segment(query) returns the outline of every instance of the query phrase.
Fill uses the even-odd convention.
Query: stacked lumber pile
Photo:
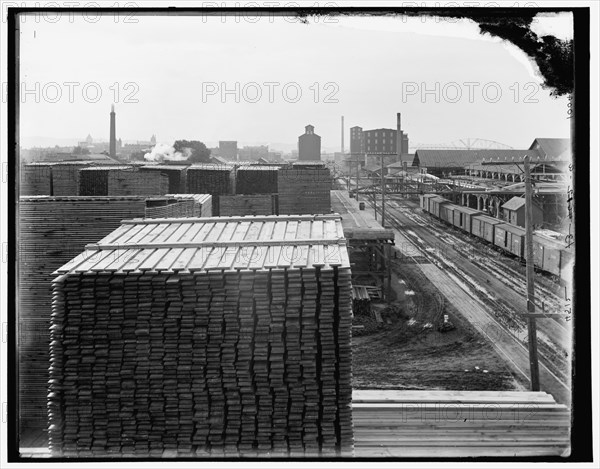
[[[101,166],[81,169],[79,173],[79,190],[78,195],[83,196],[108,196],[109,194],[108,180],[110,172],[127,171],[133,171],[132,166]]]
[[[167,198],[168,197],[179,199],[189,199],[193,200],[193,213],[188,216],[199,218],[208,217],[212,216],[212,201],[213,197],[209,194],[166,194]]]
[[[564,405],[556,403],[551,395],[543,392],[486,391],[374,391],[360,390],[353,393],[353,417],[355,441],[355,457],[448,457],[505,457],[564,456],[570,453],[570,431],[571,419],[570,410]]]
[[[146,207],[145,198],[136,197],[118,198],[99,197],[95,198],[79,197],[20,197],[18,209],[19,230],[18,245],[18,260],[19,264],[18,283],[19,293],[17,302],[19,339],[19,396],[21,424],[43,429],[47,427],[47,415],[46,404],[48,377],[50,315],[51,309],[51,281],[55,270],[84,249],[86,244],[96,242],[119,226],[123,219],[144,216]]]
[[[236,216],[259,215],[272,215],[276,214],[275,199],[273,195],[269,194],[261,195],[224,195],[218,196],[219,202],[219,212],[220,216]]]
[[[20,177],[20,195],[24,196],[39,195],[52,195],[52,171],[51,164],[33,163],[21,166]]]
[[[252,166],[243,166],[238,168],[236,172],[236,186],[235,190],[236,194],[243,194],[247,195],[256,194],[276,194],[278,191],[278,166],[271,166],[256,165]]]
[[[187,193],[194,194],[209,194],[213,196],[212,203],[212,214],[218,217],[218,197],[214,196],[233,194],[235,185],[235,174],[233,170],[233,166],[213,164],[205,164],[201,165],[194,165],[187,168]]]
[[[140,167],[140,172],[159,172],[167,175],[169,182],[169,188],[168,193],[186,193],[186,176],[187,166],[181,165],[170,165],[166,164],[160,165],[149,165]]]
[[[281,168],[278,173],[279,203],[279,214],[326,214],[331,213],[331,200],[330,196],[331,184],[331,177],[329,169],[322,167],[306,167],[301,165],[290,168]]]
[[[52,181],[53,191],[51,195],[56,196],[77,196],[79,192],[79,173],[81,169],[90,166],[91,163],[81,162],[75,162],[71,163],[58,163],[52,165]]]
[[[50,391],[49,395],[50,449],[54,455],[75,456],[115,455],[162,456],[351,455],[353,446],[351,406],[351,300],[350,267],[339,216],[304,217],[256,217],[129,221],[56,272],[53,291]]]
[[[146,214],[146,218],[169,218],[194,217],[194,201],[190,199],[160,198],[147,200]]]
[[[371,299],[367,287],[361,286],[353,285],[353,315],[371,316]]]
[[[140,195],[163,195],[169,192],[169,177],[161,172],[147,172],[126,170],[128,171],[119,170],[113,171],[108,171],[108,196],[115,196]]]

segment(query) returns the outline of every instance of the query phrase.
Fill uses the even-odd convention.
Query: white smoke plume
[[[184,149],[183,153],[181,152],[175,151],[174,147],[171,145],[163,143],[157,143],[154,147],[151,152],[145,154],[144,159],[148,161],[163,162],[166,160],[169,161],[184,161],[188,159],[191,154],[191,149],[187,148]]]

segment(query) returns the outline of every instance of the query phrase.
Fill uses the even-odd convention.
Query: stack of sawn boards
[[[355,390],[353,394],[353,416],[356,457],[497,457],[568,456],[570,449],[571,412],[565,405],[556,403],[551,395],[544,392],[489,391],[415,391]]]
[[[187,166],[181,165],[148,165],[140,167],[140,172],[144,173],[151,172],[158,172],[167,175],[169,182],[169,186],[168,193],[186,193],[186,178]]]
[[[331,213],[331,200],[330,196],[331,184],[331,177],[329,169],[322,167],[305,167],[299,166],[290,168],[280,168],[279,173],[278,187],[279,191],[278,204],[279,214],[304,214],[308,213],[319,214],[326,214]]]
[[[147,197],[60,197],[40,196],[36,197],[20,197],[18,209],[19,231],[18,241],[19,283],[18,310],[19,354],[19,380],[21,428],[32,428],[43,429],[47,427],[47,395],[49,356],[49,332],[51,305],[51,283],[54,271],[83,250],[86,244],[96,242],[120,226],[122,220],[137,217],[152,217],[152,211],[147,206]],[[164,211],[160,216],[173,217],[175,212]],[[211,197],[204,195],[196,195],[200,197]]]
[[[20,194],[29,196],[42,195],[51,195],[52,191],[52,171],[50,165],[42,164],[27,164],[20,167]]]
[[[204,164],[205,165],[195,165],[188,167],[186,175],[187,185],[187,193],[194,194],[210,194],[213,196],[212,203],[212,215],[219,216],[218,205],[218,195],[234,194],[235,184],[235,175],[233,166]]]
[[[278,191],[278,166],[270,166],[255,165],[251,166],[241,166],[236,171],[236,194],[252,195],[255,194],[276,194]]]
[[[143,172],[129,166],[114,166],[112,167],[101,167],[85,168],[80,171],[79,176],[79,195],[84,196],[116,196],[139,195],[163,195],[169,192],[169,177],[161,172]]]
[[[219,196],[219,212],[220,216],[236,216],[259,215],[273,215],[277,214],[277,196],[274,194],[255,194],[253,195],[223,195]]]
[[[331,215],[298,217],[255,217],[130,221],[98,243],[59,270],[53,288],[50,397],[50,448],[54,455],[75,456],[137,455],[262,456],[348,455],[352,453],[351,380],[351,298],[350,267],[340,219]]]

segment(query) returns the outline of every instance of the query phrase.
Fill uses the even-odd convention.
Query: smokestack
[[[114,109],[114,104],[111,105],[110,122],[110,132],[109,153],[110,157],[116,157],[116,117]]]
[[[397,113],[397,157],[399,162],[401,162],[402,146],[403,134],[401,128],[401,113]]]
[[[344,153],[344,116],[341,116],[341,150],[342,156]]]

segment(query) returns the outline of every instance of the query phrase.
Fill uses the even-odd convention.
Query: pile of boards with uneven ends
[[[570,451],[571,412],[565,405],[556,403],[551,395],[543,392],[489,391],[388,391],[354,390],[353,395],[353,419],[356,457],[499,457],[568,456]]]
[[[212,196],[207,194],[167,194],[163,196],[151,199],[147,199],[146,218],[155,218],[200,217],[210,217],[212,213]]]
[[[220,216],[236,216],[259,215],[277,215],[277,194],[256,194],[254,195],[222,195],[218,196],[219,200],[219,212]]]
[[[322,456],[351,455],[353,446],[351,402],[351,271],[339,216],[253,217],[124,221],[122,226],[56,271],[57,277],[53,284],[49,410],[49,445],[53,455],[74,456],[138,455],[143,456]]]
[[[323,214],[331,213],[331,201],[330,192],[332,183],[329,169],[322,166],[297,165],[297,166],[281,168],[278,173],[278,183],[279,193],[278,202],[279,214],[304,214],[308,213]]]
[[[210,164],[199,164],[188,167],[186,176],[187,184],[187,193],[209,194],[213,195],[213,200],[212,215],[219,216],[218,205],[218,195],[234,194],[235,185],[235,177],[234,166],[230,165]]]
[[[212,195],[208,194],[190,194],[182,193],[180,194],[166,194],[165,197],[174,198],[180,200],[185,199],[193,201],[193,212],[188,216],[197,218],[208,217],[212,217]],[[170,214],[166,217],[174,218],[176,215]],[[155,218],[160,218],[158,217],[152,217]]]
[[[130,166],[105,166],[80,169],[79,178],[79,195],[84,196],[116,196],[139,195],[163,195],[169,192],[169,177],[161,172],[143,172]]]
[[[169,182],[169,186],[168,193],[186,193],[186,174],[188,165],[164,165],[158,164],[156,165],[148,165],[140,167],[140,172],[158,172],[167,175]]]
[[[120,226],[122,220],[139,217],[153,217],[151,204],[149,197],[67,197],[33,196],[20,198],[18,206],[18,259],[19,264],[18,283],[17,316],[19,336],[19,412],[22,427],[43,429],[47,427],[47,395],[49,352],[49,333],[51,306],[51,283],[54,278],[53,272],[83,250],[86,244],[96,242]],[[206,206],[210,207],[210,195],[182,195],[186,198],[191,197],[204,198]],[[176,213],[171,205],[160,215],[170,217]],[[163,196],[164,203],[172,199]]]
[[[360,315],[371,316],[371,298],[369,294],[368,289],[366,286],[353,285],[353,306],[352,310],[354,315]]]

